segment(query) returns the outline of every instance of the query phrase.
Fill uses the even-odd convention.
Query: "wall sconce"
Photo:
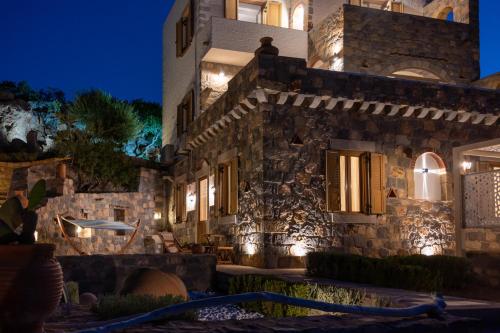
[[[244,250],[247,255],[254,255],[256,252],[256,245],[251,243],[246,243],[244,247]]]
[[[155,212],[154,215],[154,220],[160,220],[162,217],[162,213],[160,212]]]
[[[429,173],[429,169],[427,168],[422,168],[421,171],[422,174],[428,174]]]
[[[76,229],[76,233],[77,237],[82,238],[90,238],[91,236],[91,229],[89,228],[82,228],[78,226]]]
[[[36,231],[34,232],[35,242],[39,241],[38,240],[38,231]]]
[[[472,167],[472,162],[470,161],[463,161],[462,163],[462,167],[465,172],[469,171]]]

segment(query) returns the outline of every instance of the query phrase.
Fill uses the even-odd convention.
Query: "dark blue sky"
[[[100,88],[120,98],[127,99],[141,98],[152,101],[161,102],[162,68],[162,25],[174,0],[0,0],[0,81],[7,80],[17,81],[26,80],[35,88],[53,87],[62,89],[69,97],[73,97],[75,92],[91,88]],[[482,76],[500,71],[500,0],[481,0],[481,56]]]

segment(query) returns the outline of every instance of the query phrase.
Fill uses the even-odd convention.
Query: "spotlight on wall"
[[[244,250],[247,255],[254,255],[256,252],[256,245],[251,243],[246,243],[244,247]]]
[[[469,171],[472,167],[472,162],[470,161],[463,161],[462,163],[462,167],[464,171]]]
[[[431,246],[427,246],[423,248],[422,247],[421,254],[427,256],[431,256],[435,254],[434,248]]]
[[[220,71],[216,76],[215,74],[214,81],[218,84],[225,84],[227,80],[224,71]]]
[[[291,246],[290,251],[291,255],[294,256],[302,257],[306,255],[308,252],[307,248],[302,244],[298,243],[300,244],[295,244]]]
[[[422,170],[421,168],[421,173],[424,174],[425,174],[429,173],[429,169],[427,168],[423,168]]]
[[[160,220],[162,217],[162,213],[160,212],[155,212],[154,215],[154,220]]]
[[[36,231],[34,232],[35,242],[39,241],[38,240],[38,231]]]

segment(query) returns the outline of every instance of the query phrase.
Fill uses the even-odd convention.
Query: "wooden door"
[[[225,0],[225,18],[237,20],[238,18],[238,0]]]
[[[264,13],[265,11],[265,24],[280,27],[281,25],[281,4],[280,2],[272,1],[268,1]]]

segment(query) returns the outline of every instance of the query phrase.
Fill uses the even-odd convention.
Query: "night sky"
[[[71,99],[76,92],[92,88],[102,89],[120,98],[129,100],[140,98],[161,103],[162,75],[162,25],[174,0],[0,0],[0,81],[7,80],[16,81],[25,80],[36,89],[51,87],[62,89]],[[481,0],[481,71],[484,76],[500,71],[500,0]]]

